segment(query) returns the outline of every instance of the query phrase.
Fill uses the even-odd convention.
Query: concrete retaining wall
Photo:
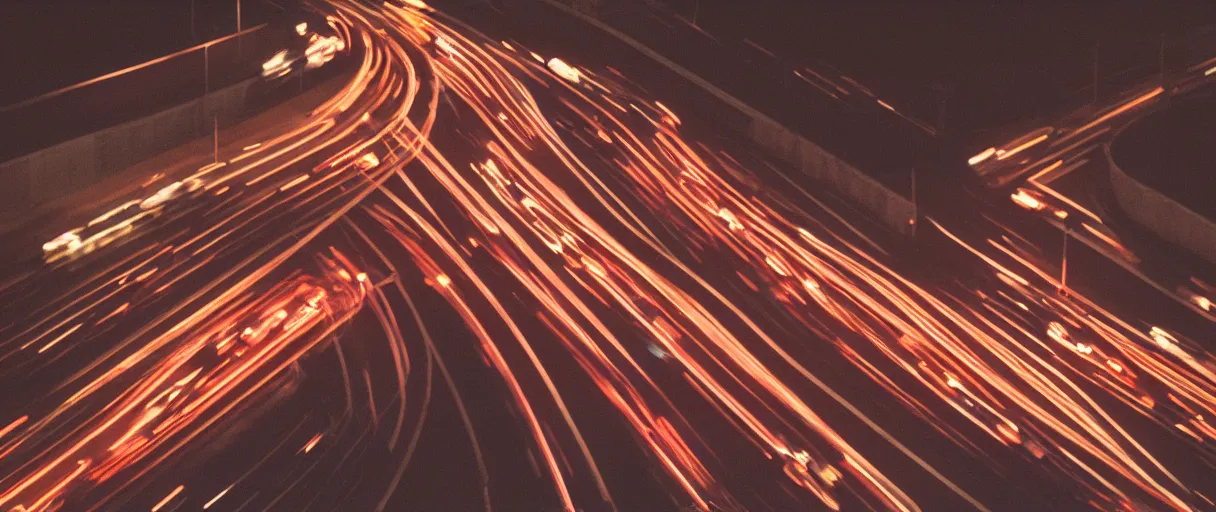
[[[829,186],[836,192],[853,201],[897,233],[910,237],[915,235],[916,221],[916,210],[912,201],[887,188],[874,179],[801,136],[792,132],[771,119],[752,117],[749,136],[753,142],[776,157]]]
[[[1216,223],[1134,179],[1116,165],[1110,154],[1109,144],[1106,149],[1110,172],[1111,185],[1116,199],[1122,209],[1132,220],[1155,233],[1163,239],[1193,252],[1216,265]]]
[[[73,139],[0,164],[0,212],[19,212],[85,188],[108,175],[170,149],[211,134],[212,119],[219,119],[221,124],[227,125],[239,118],[245,110],[248,89],[258,79],[250,79],[154,114]]]

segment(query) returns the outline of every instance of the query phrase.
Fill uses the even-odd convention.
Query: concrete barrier
[[[170,149],[210,134],[213,118],[226,125],[238,119],[245,112],[248,88],[258,79],[249,79],[199,98],[144,117],[76,138],[0,164],[0,213],[26,211],[46,202],[85,188],[108,175]]]
[[[771,119],[753,116],[750,127],[750,140],[774,156],[830,187],[838,193],[853,201],[880,220],[890,229],[902,235],[910,237],[915,235],[916,221],[916,210],[912,201],[887,188],[874,179],[801,136],[792,132]]]
[[[1152,231],[1166,241],[1191,251],[1216,265],[1216,223],[1133,178],[1120,168],[1111,157],[1110,147],[1108,143],[1106,150],[1113,193],[1123,212],[1135,222]]]

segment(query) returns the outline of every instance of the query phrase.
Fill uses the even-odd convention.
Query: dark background
[[[1166,68],[1216,55],[1216,2],[1203,0],[1027,1],[986,1],[862,0],[858,1],[746,0],[645,0],[669,8],[696,24],[728,45],[747,38],[795,65],[829,64],[915,117],[936,122],[942,94],[947,96],[947,127],[965,134],[1051,115],[1058,106],[1083,104],[1091,98],[1096,53],[1099,65],[1100,89],[1119,90],[1158,71],[1164,35]]]

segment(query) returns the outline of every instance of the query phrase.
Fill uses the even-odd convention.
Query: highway
[[[1206,510],[1214,508],[1216,368],[1210,353],[1166,322],[1109,311],[1103,299],[1062,293],[1056,274],[1007,235],[988,245],[929,219],[950,250],[916,251],[877,237],[831,200],[753,155],[743,142],[721,139],[634,85],[648,80],[532,49],[527,33],[485,35],[505,26],[476,28],[414,0],[377,5],[336,0],[314,4],[328,24],[297,29],[317,52],[349,60],[350,78],[304,120],[248,144],[234,157],[158,181],[42,246],[43,258],[0,276],[0,385],[12,390],[0,402],[0,510],[1078,510]]]
[[[1142,232],[1121,212],[1109,189],[1109,171],[1104,148],[1119,130],[1174,97],[1211,87],[1216,62],[1215,58],[1190,65],[1127,91],[1109,104],[1087,107],[985,150],[969,158],[969,166],[994,190],[1008,193],[1011,202],[1091,246],[1186,307],[1210,321],[1216,321],[1211,302],[1210,269],[1197,259],[1162,247],[1163,243]]]

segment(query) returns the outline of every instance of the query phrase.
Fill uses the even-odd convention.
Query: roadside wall
[[[29,210],[40,204],[81,190],[115,172],[167,150],[211,134],[213,118],[226,125],[239,118],[245,110],[249,87],[258,79],[247,79],[199,98],[142,118],[130,121],[70,140],[0,164],[0,212],[5,213]]]
[[[1110,170],[1110,179],[1115,197],[1120,206],[1132,220],[1155,233],[1163,239],[1193,252],[1216,265],[1216,223],[1193,211],[1151,188],[1135,180],[1120,168],[1111,157],[1110,146],[1106,145],[1106,153]]]
[[[803,137],[792,132],[769,118],[752,117],[750,127],[750,137],[753,142],[774,156],[829,186],[839,194],[855,202],[866,211],[873,215],[890,229],[904,236],[915,236],[916,212],[913,201],[887,188],[872,178]]]

